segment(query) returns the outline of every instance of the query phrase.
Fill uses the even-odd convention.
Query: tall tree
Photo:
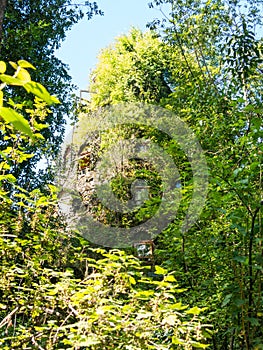
[[[21,59],[25,59],[30,62],[37,68],[32,74],[33,79],[45,85],[50,92],[58,97],[61,102],[60,106],[52,107],[52,114],[46,115],[46,121],[50,126],[42,132],[46,140],[46,144],[41,148],[37,148],[31,147],[30,151],[36,154],[27,165],[21,164],[16,170],[16,176],[21,184],[29,186],[35,186],[46,178],[47,172],[43,172],[36,176],[35,169],[37,163],[43,156],[49,160],[56,156],[62,139],[65,125],[65,115],[69,115],[71,110],[72,104],[71,95],[74,87],[68,72],[68,67],[55,56],[55,52],[66,37],[66,32],[76,23],[86,15],[89,20],[95,14],[102,14],[95,3],[87,1],[75,4],[71,1],[67,0],[51,0],[47,1],[39,0],[35,1],[31,0],[9,0],[6,2],[2,2],[1,10],[4,15],[3,20],[3,24],[0,23],[0,34],[2,30],[2,39],[0,45],[0,55],[2,60],[6,62],[11,61],[16,62]],[[15,102],[22,103],[25,99],[25,93],[17,89],[9,95]],[[27,99],[28,109],[32,108],[32,103]],[[7,72],[12,74],[12,69],[10,65]],[[1,147],[5,147],[6,142],[2,143]]]
[[[210,1],[205,3],[197,1],[180,2],[170,0],[166,1],[152,1],[157,6],[167,2],[171,7],[169,19],[161,30],[164,40],[176,47],[180,47],[181,53],[192,52],[196,58],[202,77],[201,81],[191,72],[195,85],[192,97],[186,100],[187,112],[181,110],[180,98],[188,89],[180,90],[176,89],[167,101],[167,105],[190,123],[199,137],[206,152],[211,174],[211,187],[206,208],[198,226],[182,238],[183,242],[183,261],[186,283],[190,285],[193,297],[198,299],[198,294],[207,299],[207,295],[202,288],[209,288],[211,300],[215,308],[222,306],[223,310],[215,314],[219,321],[218,325],[220,338],[215,337],[214,348],[245,349],[262,347],[261,337],[262,319],[258,310],[262,296],[262,269],[257,265],[262,263],[262,218],[261,213],[262,209],[262,136],[262,39],[261,35],[262,21],[262,12],[259,4],[251,1]],[[172,257],[177,248],[171,246],[171,259],[178,264],[178,259]],[[207,88],[202,84],[204,80],[212,93],[207,94]],[[227,325],[221,317],[223,312]],[[171,236],[171,229],[165,239]],[[194,97],[199,96],[200,100]]]
[[[139,30],[133,27],[128,35],[124,35],[116,39],[115,43],[107,48],[103,49],[99,56],[97,65],[91,76],[90,89],[92,93],[92,98],[91,102],[94,107],[126,101],[138,101],[153,102],[160,101],[161,98],[168,96],[171,91],[169,84],[169,78],[168,73],[170,56],[161,42],[156,36],[149,32],[144,34]]]

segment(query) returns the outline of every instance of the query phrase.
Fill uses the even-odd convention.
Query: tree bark
[[[7,0],[0,0],[0,48],[1,50],[1,45],[3,34],[3,23],[5,12],[5,11],[7,4]]]

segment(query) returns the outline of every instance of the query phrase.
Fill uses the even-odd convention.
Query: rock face
[[[87,213],[93,213],[96,206],[98,206],[98,201],[96,197],[96,183],[97,185],[95,168],[99,157],[99,152],[101,140],[99,134],[94,134],[89,139],[80,149],[78,156],[77,180],[76,187],[77,191],[78,191],[87,210]]]
[[[64,175],[65,186],[61,187],[67,190],[61,192],[65,205],[69,209],[66,215],[78,218],[80,207],[82,211],[80,215],[81,220],[86,218],[90,220],[94,220],[104,225],[113,227],[128,228],[135,227],[148,219],[147,212],[145,203],[153,197],[149,183],[147,179],[151,179],[154,168],[147,160],[145,161],[143,155],[148,148],[149,141],[147,139],[137,142],[135,135],[128,143],[126,138],[120,132],[120,138],[117,132],[113,133],[94,132],[89,134],[87,139],[80,145],[70,144],[65,151],[63,161],[65,169],[70,169],[69,173],[65,170]],[[140,235],[140,229],[138,226],[138,235]],[[155,180],[158,186],[157,177]],[[145,231],[142,236],[145,238]]]
[[[74,142],[69,143],[63,154],[62,163],[63,175],[60,196],[63,212],[67,221],[70,221],[70,227],[78,230],[88,240],[97,244],[115,247],[152,239],[151,227],[148,225],[149,213],[153,215],[158,208],[158,196],[161,192],[161,183],[155,168],[144,155],[149,150],[148,139],[137,141],[135,137],[127,141],[126,134],[117,130],[113,132],[94,132],[88,135],[84,141],[81,136]],[[154,201],[150,202],[153,197]]]

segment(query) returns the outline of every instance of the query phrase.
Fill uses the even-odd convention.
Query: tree
[[[16,1],[10,0],[6,2],[2,2],[1,10],[4,15],[2,26],[0,20],[0,34],[2,31],[2,36],[0,44],[0,55],[2,60],[16,62],[21,59],[25,59],[29,61],[37,68],[32,74],[33,79],[45,85],[49,91],[60,99],[61,103],[55,107],[51,107],[52,114],[48,113],[46,117],[46,122],[51,126],[41,131],[46,141],[45,146],[36,148],[31,144],[31,151],[35,154],[29,162],[25,164],[20,164],[15,170],[15,174],[20,184],[29,188],[34,188],[46,179],[50,177],[50,167],[45,170],[40,171],[37,177],[35,171],[36,165],[41,158],[46,158],[48,165],[57,154],[62,140],[65,124],[65,115],[70,115],[72,107],[72,101],[71,96],[74,86],[68,73],[66,65],[55,56],[55,52],[59,47],[66,36],[66,32],[86,14],[89,20],[93,14],[102,14],[98,8],[96,3],[87,2],[80,4],[75,4],[71,1],[66,0],[52,1]],[[19,89],[10,91],[10,97],[19,104],[23,104],[26,99],[27,108],[32,109],[33,105],[33,101],[25,97],[25,93]],[[8,142],[1,141],[1,147],[5,147]],[[9,65],[7,73],[12,73],[12,69]],[[26,116],[26,110],[24,110],[24,116]]]
[[[121,102],[143,101],[147,102],[158,101],[163,97],[168,96],[171,91],[169,85],[168,75],[169,63],[169,56],[161,42],[156,36],[149,32],[143,34],[140,30],[133,28],[128,34],[117,38],[114,44],[107,48],[103,49],[99,56],[96,68],[92,73],[91,78],[90,89],[92,94],[91,108]]]
[[[186,113],[182,111],[179,99],[181,95],[180,89],[171,94],[167,105],[182,117],[186,117],[201,140],[203,148],[207,150],[207,159],[210,165],[211,179],[211,187],[206,208],[198,226],[184,238],[184,259],[187,275],[191,289],[200,295],[200,285],[213,291],[214,295],[221,293],[222,297],[221,303],[225,311],[225,317],[231,325],[224,325],[224,321],[220,318],[219,329],[230,329],[225,334],[222,347],[232,349],[262,347],[261,338],[262,318],[257,312],[262,292],[261,278],[262,270],[258,266],[262,252],[261,244],[262,228],[260,189],[262,185],[261,179],[262,147],[262,123],[260,116],[262,109],[262,92],[259,85],[262,84],[262,40],[259,35],[263,17],[257,4],[250,2],[227,2],[213,1],[206,4],[194,1],[188,1],[183,4],[173,1],[153,1],[158,6],[163,2],[171,4],[171,14],[169,25],[164,24],[164,40],[176,47],[180,47],[182,52],[192,52],[197,59],[202,77],[213,93],[208,96],[201,81],[191,74],[201,94],[196,93],[187,100],[188,109]],[[171,246],[171,252],[178,251]],[[216,350],[218,345],[216,340],[214,346]],[[216,281],[225,281],[222,285]],[[212,268],[205,268],[206,264]],[[194,97],[199,96],[200,100]]]
[[[136,94],[126,82],[134,77],[139,77],[135,86],[140,86],[149,66],[138,65],[136,60],[128,60],[133,68],[121,69],[121,63],[124,52],[116,58],[118,51],[115,46],[105,51],[100,58],[108,57],[108,66],[98,64],[91,87],[96,94],[92,95],[91,106],[102,106],[103,102],[110,103],[139,100],[158,104],[172,111],[191,126],[199,140],[205,153],[210,171],[210,182],[207,203],[197,224],[185,234],[179,230],[186,214],[191,194],[191,182],[186,183],[186,187],[176,219],[156,240],[157,248],[156,253],[158,261],[168,268],[176,271],[176,277],[189,290],[185,295],[191,303],[201,302],[213,311],[206,317],[217,327],[218,333],[213,336],[213,349],[225,348],[240,349],[261,348],[262,315],[259,311],[262,295],[262,257],[262,208],[262,197],[260,193],[262,185],[262,122],[260,116],[262,112],[262,40],[259,36],[258,26],[261,25],[260,11],[251,3],[244,4],[215,1],[206,3],[195,2],[155,1],[156,6],[165,3],[171,3],[171,15],[167,18],[159,32],[163,42],[155,38],[159,43],[153,57],[142,56],[142,61],[153,62],[161,57],[161,65],[170,90],[155,99],[156,95],[152,94],[152,98],[147,100],[144,93]],[[178,156],[180,174],[182,178],[190,174],[185,160],[180,163]],[[157,28],[156,23],[150,25]],[[165,146],[169,149],[169,143]]]
[[[125,110],[128,115],[143,115],[147,116],[147,112],[140,110],[140,106],[131,105],[132,102],[139,102],[160,103],[168,97],[174,87],[185,87],[189,82],[188,74],[185,74],[187,66],[182,59],[180,50],[173,50],[154,35],[148,32],[144,34],[133,28],[129,34],[116,39],[115,44],[102,51],[98,64],[92,75],[90,87],[92,94],[91,101],[85,106],[87,112],[94,112],[94,116],[87,114],[80,115],[79,133],[74,138],[78,144],[81,139],[80,132],[87,132],[89,117],[97,121],[101,120],[106,128],[102,107],[106,105],[113,105],[123,102],[131,102],[126,106],[112,113],[122,115],[125,120]],[[165,185],[161,183],[160,179],[152,163],[136,160],[117,166],[119,172],[116,176],[115,180],[111,183],[116,195],[122,201],[133,200],[132,185],[136,177],[153,185],[149,194],[150,200],[145,202],[141,210],[135,211],[122,215],[105,209],[94,193],[93,183],[95,162],[100,156],[102,151],[106,152],[118,138],[122,140],[126,138],[147,138],[154,141],[158,146],[162,146],[170,156],[178,160],[183,172],[185,169],[184,188],[188,187],[188,194],[192,192],[189,173],[189,163],[176,143],[165,133],[155,129],[154,126],[146,129],[144,124],[140,127],[132,125],[122,125],[110,130],[103,132],[96,136],[97,142],[90,138],[82,148],[82,152],[92,153],[91,162],[87,161],[88,165],[81,176],[80,191],[84,197],[84,201],[90,213],[95,213],[101,222],[122,227],[132,227],[158,211]],[[163,127],[171,122],[166,112],[162,116],[156,115],[157,120],[161,121],[166,118]],[[192,59],[191,64],[192,69],[198,76],[198,64]],[[192,90],[186,93],[191,96]],[[104,108],[105,113],[107,116],[107,108]],[[149,109],[149,113],[156,113]],[[85,169],[85,163],[81,168]],[[192,57],[189,52],[188,57]],[[113,112],[109,108],[109,113]],[[187,200],[189,202],[190,194]]]

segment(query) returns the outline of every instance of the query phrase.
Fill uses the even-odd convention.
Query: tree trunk
[[[3,23],[5,12],[5,11],[7,4],[7,0],[0,0],[0,47],[1,49],[1,45],[3,33]]]

